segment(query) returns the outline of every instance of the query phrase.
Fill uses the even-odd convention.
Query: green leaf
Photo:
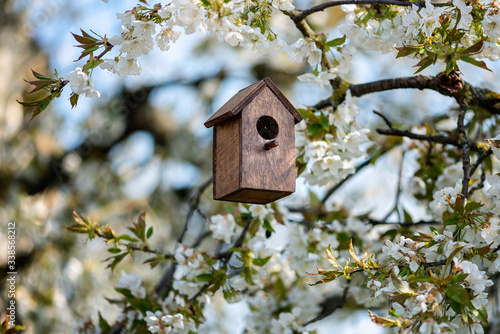
[[[469,213],[476,210],[480,209],[483,205],[483,204],[471,201],[466,204],[465,209],[466,212]]]
[[[252,261],[253,264],[257,266],[261,266],[261,267],[265,265],[271,258],[271,256],[267,256],[269,257],[261,258],[254,258]]]
[[[476,66],[478,67],[489,71],[492,72],[492,70],[488,68],[485,62],[483,61],[479,61],[471,57],[467,56],[461,56],[460,59],[461,60]]]
[[[70,101],[72,108],[76,107],[78,102],[79,96],[79,94],[72,93],[70,96]]]
[[[214,279],[214,278],[213,274],[209,273],[205,273],[197,276],[196,279],[201,282],[209,282]]]
[[[319,123],[313,123],[308,126],[308,132],[310,133],[311,139],[320,139],[324,137],[324,131],[322,125]]]
[[[455,284],[462,283],[469,275],[470,274],[460,273],[462,274],[457,274],[453,275],[452,279],[451,280],[450,284]]]
[[[98,41],[98,40],[90,35],[84,31],[80,29],[82,33],[82,35],[78,35],[71,32],[71,33],[77,42],[78,42],[85,45],[86,44],[92,44]]]
[[[308,117],[309,122],[312,123],[319,123],[321,122],[320,118],[311,111],[310,110]]]
[[[342,36],[344,37],[337,38],[327,42],[326,45],[327,47],[331,48],[339,46],[345,43],[346,39],[346,35]]]
[[[433,283],[433,281],[432,277],[428,276],[421,276],[417,277],[413,274],[409,276],[407,280],[410,284],[419,283]]]
[[[313,207],[319,205],[321,202],[317,195],[312,191],[309,191],[309,202],[311,207]]]
[[[355,262],[358,266],[358,267],[362,268],[363,267],[363,263],[361,262],[357,256],[354,251],[352,240],[351,238],[349,245],[349,253]]]
[[[419,49],[419,48],[409,46],[406,46],[402,47],[396,48],[398,51],[398,55],[397,53],[396,58],[405,57],[410,55],[413,53],[417,52]]]
[[[479,53],[483,47],[484,45],[484,39],[482,39],[480,40],[468,48],[464,50],[460,53],[460,56],[467,56]]]
[[[493,171],[493,162],[492,157],[490,154],[485,160],[484,158],[485,170],[491,172]]]
[[[463,287],[461,285],[455,284],[456,285],[451,285],[446,288],[445,291],[446,295],[453,300],[458,303],[466,306],[471,307],[472,305],[470,301],[470,297],[468,291]]]
[[[374,323],[382,327],[399,327],[402,325],[400,320],[394,320],[387,318],[378,316],[374,314],[370,311],[368,311],[371,319]]]
[[[331,248],[331,243],[330,243],[327,248],[326,253],[327,258],[331,264],[335,267],[342,268],[338,262],[333,254],[333,252]]]
[[[139,240],[128,235],[125,234],[118,237],[119,240],[124,240],[132,242],[138,242]]]
[[[297,110],[301,116],[305,119],[307,119],[309,115],[309,113],[310,111],[306,109],[299,109],[301,108],[297,109]]]
[[[439,235],[439,232],[435,227],[431,226],[429,228],[434,235]]]
[[[460,194],[456,198],[455,204],[454,204],[451,206],[453,210],[459,213],[459,214],[463,215],[464,211],[464,205],[463,200]]]
[[[456,248],[452,251],[452,252],[448,258],[446,262],[445,271],[446,273],[448,270],[448,268],[450,264],[453,260],[454,258],[465,246],[460,246]]]
[[[119,248],[112,248],[108,249],[108,252],[115,254],[117,254],[121,252],[121,249]]]
[[[133,223],[133,226],[128,228],[131,232],[135,234],[141,241],[145,242],[146,238],[145,233],[147,232],[145,231],[146,225],[146,213],[144,210],[139,216],[137,220],[137,222]],[[136,240],[131,242],[136,242],[139,240],[135,239],[133,240]]]
[[[412,216],[408,213],[404,207],[403,206],[403,210],[404,218],[405,222],[411,222],[409,223],[413,222]]]
[[[445,221],[444,221],[443,225],[447,226],[448,225],[457,225],[457,224],[460,220],[460,218],[456,216],[454,216],[449,218]]]
[[[109,268],[113,271],[119,263],[120,262],[123,260],[128,253],[129,252],[124,252],[115,256],[110,257],[105,260],[106,261],[113,259],[113,261],[105,268]]]
[[[25,107],[32,108],[32,109],[28,111],[32,113],[31,121],[33,119],[46,109],[52,100],[53,100],[54,96],[52,94],[40,100],[29,102],[22,102],[15,100],[19,103]]]
[[[134,297],[129,289],[121,288],[116,288],[114,289],[128,299],[133,299],[136,297]]]
[[[269,220],[266,217],[263,221],[263,225],[266,230],[272,233],[276,232],[275,231],[272,227]]]
[[[329,130],[329,121],[328,117],[323,117],[325,116],[321,117],[320,122],[321,125],[324,130],[327,131]]]
[[[474,315],[480,320],[485,323],[488,323],[488,315],[487,311],[483,305],[480,308],[475,310],[476,312],[473,311]]]
[[[43,75],[33,70],[31,70],[33,75],[38,79],[44,81],[52,81],[55,80],[51,78]]]
[[[99,326],[102,332],[105,333],[110,332],[112,328],[108,323],[102,316],[100,312],[98,312],[99,322]]]
[[[415,73],[415,74],[420,72],[422,71],[431,65],[435,62],[435,57],[428,56],[424,58],[416,65],[414,66],[420,66],[416,72]]]
[[[153,234],[153,226],[152,226],[150,227],[149,227],[146,234],[146,238],[149,239]]]
[[[391,279],[394,285],[399,291],[402,295],[414,296],[419,294],[417,293],[407,286],[403,284],[403,283],[399,278],[395,276],[393,272],[391,272]]]

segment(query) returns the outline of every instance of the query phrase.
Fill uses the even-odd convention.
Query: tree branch
[[[452,97],[456,99],[467,98],[468,106],[474,106],[479,107],[493,114],[500,114],[500,94],[492,91],[488,89],[475,87],[464,81],[456,75],[452,75],[446,76],[443,72],[435,76],[425,76],[419,75],[411,77],[405,77],[381,80],[362,84],[352,84],[348,86],[353,97],[360,97],[367,94],[378,92],[388,91],[396,89],[417,89],[421,90],[428,89],[433,90],[445,96]],[[313,107],[317,110],[333,104],[329,98],[320,102]]]
[[[439,261],[431,262],[424,263],[424,267],[427,269],[433,267],[441,266],[442,265],[446,265],[448,259],[444,259]]]
[[[410,6],[415,5],[419,7],[425,7],[425,2],[413,2],[393,0],[336,0],[323,3],[304,10],[297,10],[287,11],[286,13],[295,20],[301,21],[305,19],[306,17],[315,13],[320,12],[332,7],[344,5],[386,5],[403,6],[407,7]],[[445,6],[445,3],[431,3],[436,7]]]
[[[397,136],[406,137],[412,139],[426,141],[433,143],[436,143],[455,146],[462,149],[462,144],[458,139],[452,138],[442,135],[424,135],[411,132],[412,131],[393,129],[376,129],[377,133],[384,135]],[[465,140],[470,149],[470,150],[481,153],[485,151],[475,143],[470,141],[466,138]]]

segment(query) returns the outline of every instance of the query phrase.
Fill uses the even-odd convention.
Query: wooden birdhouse
[[[213,191],[214,199],[219,200],[260,204],[266,204],[286,196],[294,192],[296,175],[295,158],[295,140],[294,125],[302,120],[301,115],[268,77],[258,82],[240,91],[225,104],[203,124],[208,128],[213,127]]]

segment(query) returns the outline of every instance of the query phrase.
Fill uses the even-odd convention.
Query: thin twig
[[[484,183],[486,179],[486,173],[485,169],[484,164],[481,164],[481,174],[479,184],[478,184],[474,187],[469,189],[469,197],[477,190],[481,189],[484,187]],[[471,173],[471,177],[473,175],[472,171]]]
[[[383,151],[378,154],[371,157],[360,164],[355,168],[355,172],[347,176],[342,180],[328,190],[326,194],[322,197],[321,203],[324,205],[328,199],[332,196],[335,191],[339,189],[342,185],[352,177],[357,174],[360,170],[372,163],[373,159],[378,158],[382,155],[386,153],[388,151]]]
[[[194,213],[197,211],[200,199],[202,194],[205,190],[212,182],[212,178],[210,178],[206,181],[196,189],[192,196],[190,200],[190,209],[186,217],[183,229],[177,240],[179,242],[177,243],[182,243],[183,240],[188,228],[189,223]]]
[[[402,176],[404,159],[405,152],[403,151],[401,159],[400,169],[399,169],[397,186],[395,199],[395,203],[391,211],[387,213],[385,217],[381,220],[383,221],[387,220],[391,215],[395,210],[398,216],[398,221],[401,221],[401,216],[399,211],[398,208],[399,201],[401,193]]]
[[[305,327],[310,324],[321,320],[325,318],[333,313],[337,310],[342,308],[345,303],[347,298],[347,294],[350,286],[350,280],[347,280],[346,286],[344,287],[341,299],[337,304],[325,309],[323,312],[314,318],[302,324]]]
[[[186,217],[183,229],[177,240],[177,242],[181,244],[188,228],[189,222],[193,215],[198,209],[199,202],[202,194],[211,183],[212,181],[212,177],[198,187],[194,192],[191,198],[190,203],[190,209]],[[167,296],[172,286],[173,282],[173,277],[175,273],[177,265],[177,262],[173,262],[170,266],[166,271],[158,283],[156,284],[155,289],[156,294],[163,296]]]
[[[363,221],[372,225],[395,225],[404,226],[409,227],[407,226],[424,225],[437,225],[442,223],[434,220],[428,221],[420,220],[416,222],[410,222],[406,221],[398,222],[393,222],[382,220],[378,220],[370,218],[367,218]]]
[[[432,262],[428,262],[424,263],[424,267],[427,269],[433,267],[441,266],[442,265],[446,265],[446,264],[448,260],[449,259],[445,259],[443,260]]]
[[[462,194],[465,199],[469,198],[468,197],[468,188],[470,177],[470,148],[464,123],[465,116],[467,109],[467,105],[461,100],[460,107],[457,122],[457,128],[459,135],[458,141],[461,146],[462,152],[462,163],[463,171],[462,190]]]
[[[385,135],[397,136],[406,137],[412,139],[425,141],[442,144],[446,144],[454,146],[460,148],[462,148],[463,143],[460,143],[458,139],[457,139],[442,135],[426,135],[414,133],[410,131],[405,130],[391,129],[376,129],[377,133]],[[466,138],[465,139],[470,150],[477,152],[481,152],[485,149],[480,148],[476,143],[472,142]]]
[[[393,125],[392,123],[386,116],[379,112],[375,110],[373,110],[373,113],[377,115],[383,119],[387,126],[391,129],[393,129]]]

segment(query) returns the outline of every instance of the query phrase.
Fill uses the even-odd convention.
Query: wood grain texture
[[[241,114],[241,145],[242,154],[241,163],[240,186],[242,188],[267,190],[277,192],[294,192],[296,175],[295,164],[295,147],[294,118],[270,89],[266,87],[256,96],[252,102],[245,107]],[[270,116],[278,123],[279,131],[275,140],[279,145],[269,150],[265,150],[265,144],[270,141],[260,136],[257,130],[257,121],[262,116]]]
[[[241,117],[238,116],[214,127],[213,166],[213,191],[214,199],[218,199],[239,189],[240,163],[240,121]]]

